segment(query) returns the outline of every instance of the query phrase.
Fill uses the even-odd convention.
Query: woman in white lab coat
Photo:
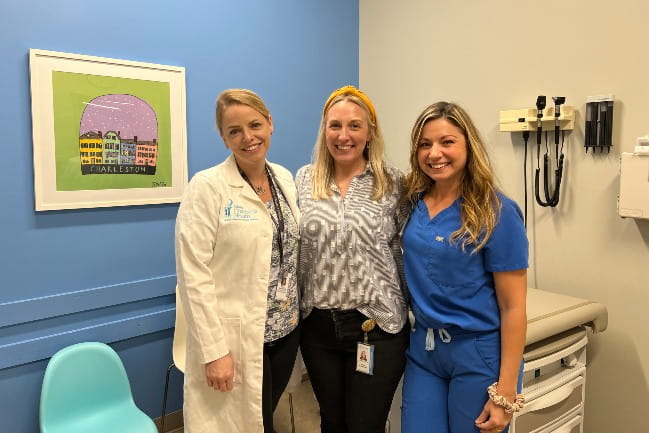
[[[271,114],[259,96],[246,89],[228,89],[217,98],[216,123],[223,141],[232,154],[222,163],[197,173],[192,179],[179,209],[176,225],[176,259],[179,295],[187,323],[187,358],[184,389],[184,422],[186,433],[251,432],[272,432],[272,414],[291,374],[299,341],[296,269],[299,215],[295,199],[295,187],[290,172],[278,165],[267,162],[266,157],[273,129]]]

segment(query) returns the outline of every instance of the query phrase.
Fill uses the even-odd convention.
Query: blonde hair
[[[351,101],[363,109],[366,114],[369,128],[370,136],[369,140],[364,151],[364,157],[368,160],[374,175],[373,193],[371,199],[377,201],[391,192],[395,186],[385,167],[384,157],[384,141],[378,123],[374,115],[374,108],[367,97],[352,86],[347,86],[333,92],[326,102],[322,116],[317,139],[312,156],[312,195],[315,200],[329,198],[332,193],[331,187],[334,174],[334,161],[326,145],[326,127],[327,115],[331,107],[341,101]]]
[[[461,227],[451,235],[451,240],[460,241],[463,251],[468,245],[473,245],[473,254],[484,247],[491,235],[499,219],[502,204],[499,197],[490,161],[483,141],[473,122],[465,110],[453,103],[441,101],[426,107],[416,120],[411,133],[410,162],[410,170],[405,179],[405,198],[412,204],[416,203],[420,196],[434,186],[434,181],[427,176],[421,169],[418,162],[418,153],[419,143],[424,125],[429,121],[444,118],[457,127],[463,134],[466,142],[467,152],[467,159],[465,168],[460,181],[459,193],[462,199],[461,208]]]
[[[233,88],[234,89],[227,89],[220,93],[216,101],[216,111],[215,115],[217,128],[222,136],[223,134],[222,128],[223,116],[226,108],[232,105],[243,105],[251,107],[260,113],[266,120],[270,121],[270,113],[262,98],[254,92],[250,90]]]

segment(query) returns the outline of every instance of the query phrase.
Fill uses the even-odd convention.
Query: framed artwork
[[[180,202],[187,183],[185,84],[185,69],[180,67],[32,49],[30,53],[35,205],[36,211]]]

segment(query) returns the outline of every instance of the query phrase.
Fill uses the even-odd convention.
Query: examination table
[[[514,417],[510,433],[583,433],[583,424],[587,365],[586,348],[588,342],[587,327],[594,333],[605,330],[608,322],[608,315],[605,306],[601,303],[536,289],[529,289],[527,300],[528,324],[524,357],[523,393],[526,398],[526,406]]]

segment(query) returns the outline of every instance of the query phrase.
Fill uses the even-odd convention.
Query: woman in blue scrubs
[[[436,102],[423,111],[412,128],[410,158],[411,170],[406,179],[406,197],[412,207],[402,238],[405,275],[410,293],[415,322],[407,355],[403,394],[402,429],[404,433],[498,433],[506,430],[514,412],[523,406],[522,396],[518,395],[522,379],[522,359],[526,330],[526,281],[528,262],[528,242],[519,206],[497,189],[483,141],[468,114],[458,105],[446,102]]]

